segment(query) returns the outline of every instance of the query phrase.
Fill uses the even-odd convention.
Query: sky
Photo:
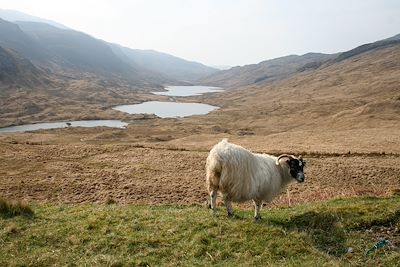
[[[0,9],[12,9],[61,23],[73,29],[87,33],[99,39],[137,49],[151,49],[170,54],[189,60],[200,62],[207,65],[224,65],[233,66],[258,63],[264,60],[292,54],[304,54],[310,52],[335,53],[351,49],[362,44],[390,37],[400,33],[400,0],[394,0],[186,0],[34,0],[0,0]]]

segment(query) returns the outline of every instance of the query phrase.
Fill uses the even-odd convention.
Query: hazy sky
[[[0,8],[18,10],[28,14],[56,21],[76,30],[82,31],[98,38],[133,48],[152,49],[210,65],[244,65],[291,54],[303,54],[309,52],[317,52],[332,53],[347,50],[359,45],[385,38],[400,33],[400,0],[235,0],[73,0],[0,0]]]

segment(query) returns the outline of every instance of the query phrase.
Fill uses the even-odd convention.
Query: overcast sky
[[[0,0],[0,9],[13,9],[36,16],[55,21],[98,38],[133,48],[152,49],[209,65],[244,65],[291,54],[303,54],[309,52],[333,53],[350,49],[362,44],[389,37],[400,33],[400,0],[270,0],[108,0]]]

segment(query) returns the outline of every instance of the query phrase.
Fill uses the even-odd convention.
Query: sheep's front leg
[[[216,190],[212,190],[210,193],[211,206],[209,207],[214,211],[215,211],[216,205],[217,192]]]
[[[227,210],[228,216],[228,217],[232,217],[233,215],[233,209],[232,204],[230,200],[224,199],[224,203]]]
[[[253,200],[253,201],[255,205],[255,220],[259,220],[261,219],[261,215],[260,213],[262,206],[262,201],[258,200]]]

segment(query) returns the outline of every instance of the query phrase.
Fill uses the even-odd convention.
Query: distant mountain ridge
[[[360,54],[377,48],[381,48],[392,45],[396,44],[400,44],[400,34],[398,34],[394,36],[383,40],[380,40],[375,42],[362,45],[348,51],[342,53],[337,57],[336,61],[340,61]]]
[[[291,75],[308,70],[317,69],[325,64],[329,64],[334,62],[338,62],[375,49],[379,49],[394,45],[400,44],[400,34],[399,34],[392,37],[372,43],[362,45],[348,51],[334,54],[308,53],[300,56],[296,55],[291,55],[264,61],[257,64],[246,65],[239,67],[234,67],[227,70],[221,71],[196,81],[199,84],[204,84],[229,88],[236,88],[251,85],[259,85],[289,77]]]
[[[253,64],[220,71],[196,62],[189,61],[167,54],[151,50],[132,49],[97,39],[85,33],[73,30],[49,21],[18,12],[0,10],[0,15],[9,13],[7,18],[16,19],[19,15],[24,21],[9,22],[0,18],[0,45],[7,52],[3,52],[3,56],[12,51],[11,57],[15,56],[20,59],[24,59],[31,63],[40,73],[63,75],[74,78],[94,75],[100,79],[107,80],[121,81],[137,87],[149,86],[154,88],[167,84],[186,82],[207,85],[220,86],[226,88],[236,88],[251,85],[261,85],[286,78],[297,73],[317,69],[332,63],[347,59],[366,52],[400,43],[400,34],[392,37],[369,44],[365,44],[345,52],[334,54],[308,53],[300,56],[292,55],[263,61],[257,64]],[[35,19],[35,22],[25,20],[29,19]]]
[[[69,29],[69,28],[59,23],[55,22],[54,21],[41,18],[24,13],[19,11],[13,10],[4,9],[0,9],[0,18],[12,22],[24,21],[37,22],[45,23],[62,29]]]
[[[2,84],[14,86],[23,87],[42,86],[48,83],[45,73],[36,68],[29,60],[22,58],[14,52],[0,46],[0,88],[5,86],[1,86]]]
[[[182,81],[186,80],[189,81],[193,81],[211,74],[217,72],[218,70],[214,68],[206,66],[200,63],[186,60],[164,53],[153,50],[149,50],[133,49],[115,44],[110,44],[110,46],[116,55],[120,56],[121,59],[126,61],[135,66],[139,66],[145,69],[162,74],[163,76]]]
[[[335,57],[335,55],[316,53],[309,53],[301,56],[295,55],[291,55],[270,60],[263,61],[257,64],[253,64],[240,67],[234,67],[230,69],[221,71],[199,80],[198,83],[219,86],[227,88],[234,88],[252,84],[264,83],[269,82],[287,77],[292,74],[301,71],[318,68],[324,62]]]
[[[192,62],[157,51],[132,49],[109,43],[95,38],[85,33],[66,28],[54,23],[48,24],[46,20],[19,13],[11,12],[11,18],[19,18],[17,14],[25,20],[12,22],[0,18],[0,46],[13,51],[31,62],[36,67],[55,74],[66,74],[72,77],[82,77],[87,73],[110,79],[125,81],[135,86],[143,86],[160,87],[165,84],[177,83],[182,80],[187,81],[192,81],[216,72],[218,70],[196,62]],[[0,17],[7,12],[0,10]],[[26,21],[33,17],[36,21]]]
[[[17,24],[23,32],[35,40],[37,44],[48,52],[50,56],[63,60],[59,64],[68,67],[77,69],[81,71],[96,72],[123,74],[126,72],[133,71],[130,67],[113,54],[112,50],[102,42],[84,33],[76,31],[61,29],[47,24],[36,22],[17,22]],[[51,58],[47,58],[47,60],[51,60]]]

